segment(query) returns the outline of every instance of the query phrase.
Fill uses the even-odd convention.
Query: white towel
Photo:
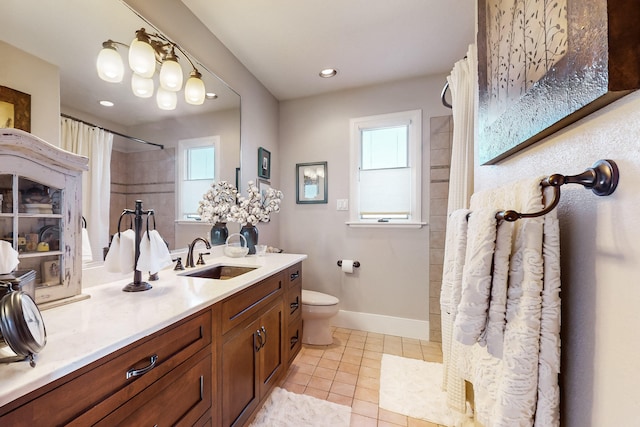
[[[558,378],[560,355],[559,329],[560,322],[559,283],[559,234],[554,211],[543,217],[515,221],[510,241],[499,231],[494,263],[502,263],[507,259],[506,252],[510,250],[508,286],[505,319],[501,319],[501,295],[495,303],[493,298],[504,291],[496,291],[496,276],[493,282],[492,297],[486,334],[487,349],[476,345],[472,347],[470,367],[465,370],[474,387],[476,414],[478,421],[488,426],[559,426],[559,397]],[[492,208],[499,206],[523,212],[536,212],[542,209],[542,193],[539,185],[540,177],[489,191],[490,195],[477,193],[472,199],[471,206],[474,213],[479,207]],[[497,335],[490,339],[494,327],[498,331],[504,323],[504,333],[502,358],[496,357],[489,352],[493,345],[491,340],[500,341]]]
[[[167,246],[157,230],[151,230],[149,233],[145,232],[142,236],[140,244],[140,253],[136,269],[142,272],[148,272],[154,274],[158,272],[162,269],[172,264],[171,256]]]
[[[18,266],[19,262],[18,256],[18,252],[14,250],[12,246],[8,241],[0,240],[0,274],[6,274],[10,273]]]
[[[82,242],[82,262],[89,262],[93,261],[92,249],[91,246],[87,229],[83,227],[81,232]]]
[[[491,291],[492,267],[496,236],[496,210],[490,208],[486,209],[482,208],[473,210],[469,218],[465,263],[463,273],[462,288],[458,310],[454,323],[453,335],[456,340],[463,344],[470,345],[476,343],[485,329]]]
[[[447,405],[452,409],[464,414],[466,407],[466,393],[464,379],[459,373],[458,361],[460,360],[460,343],[453,339],[453,324],[455,320],[461,293],[463,268],[465,259],[467,240],[467,218],[470,211],[466,209],[460,209],[451,213],[447,221],[442,284],[440,297],[442,334],[443,366],[442,389],[447,392]]]
[[[135,233],[133,230],[129,229],[114,235],[104,263],[105,269],[110,272],[119,273],[126,273],[133,272],[135,263]]]

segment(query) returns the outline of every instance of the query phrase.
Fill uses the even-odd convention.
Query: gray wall
[[[288,101],[280,102],[280,153],[284,167],[280,169],[280,183],[285,195],[280,221],[287,226],[281,229],[282,245],[287,251],[306,253],[310,256],[305,262],[304,287],[334,295],[341,300],[341,310],[424,321],[429,321],[429,228],[413,229],[387,228],[380,229],[348,227],[345,223],[348,219],[348,212],[336,210],[336,199],[349,199],[349,119],[358,117],[417,109],[423,109],[422,151],[422,205],[423,221],[429,221],[430,117],[451,113],[440,103],[439,94],[445,81],[445,75],[420,78]],[[316,161],[328,161],[328,204],[295,204],[295,164]],[[335,263],[342,258],[359,260],[362,265],[353,275],[344,275]]]

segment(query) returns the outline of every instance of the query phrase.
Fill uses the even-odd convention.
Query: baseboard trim
[[[333,326],[384,334],[424,340],[429,341],[429,321],[403,318],[368,313],[340,310],[336,316],[330,320]]]

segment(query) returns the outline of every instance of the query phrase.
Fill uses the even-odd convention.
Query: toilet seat
[[[302,289],[302,305],[319,306],[330,306],[335,305],[339,303],[339,299],[333,296],[319,292],[307,290]]]

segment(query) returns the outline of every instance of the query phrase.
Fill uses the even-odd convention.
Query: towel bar
[[[593,191],[593,193],[599,196],[607,196],[612,194],[616,189],[619,179],[619,170],[614,160],[602,159],[594,163],[594,165],[580,174],[571,176],[566,176],[559,174],[553,174],[541,181],[542,188],[550,186],[554,188],[554,199],[545,208],[538,212],[530,213],[522,213],[512,210],[501,211],[496,214],[496,219],[512,222],[522,218],[531,218],[545,215],[556,207],[560,200],[560,187],[565,184],[579,184]]]

